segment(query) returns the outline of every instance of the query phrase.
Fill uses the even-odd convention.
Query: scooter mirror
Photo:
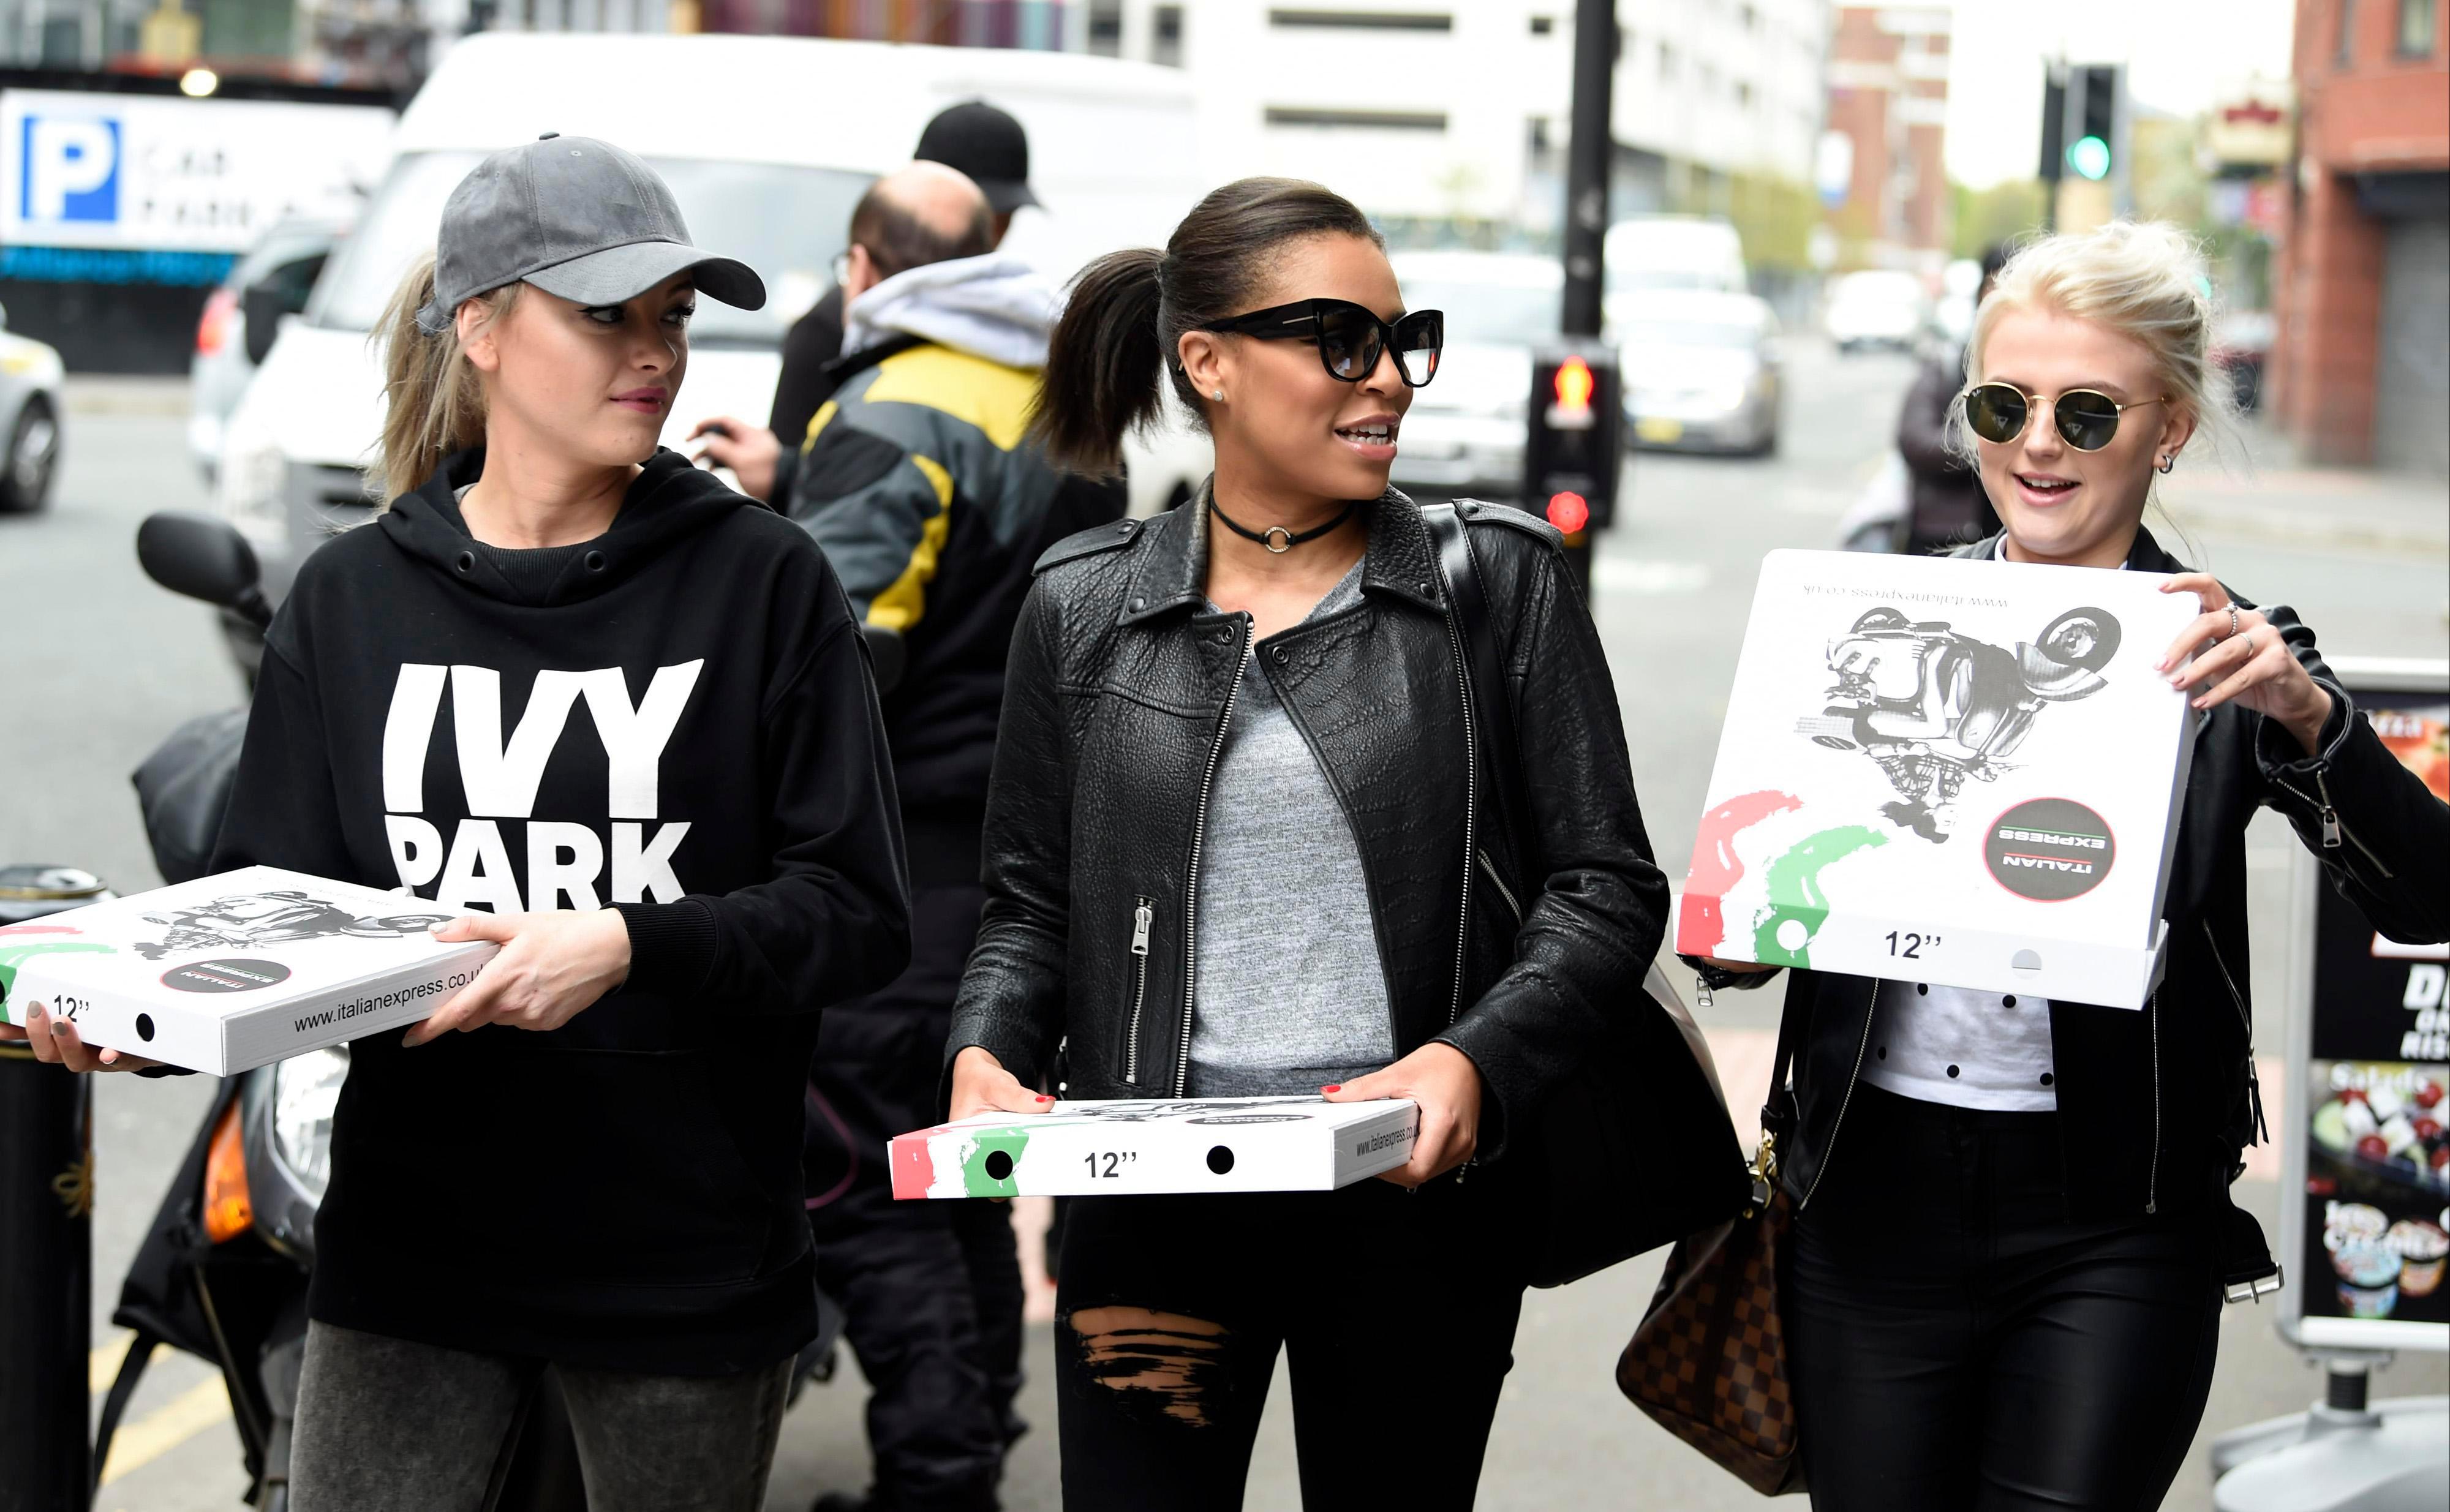
[[[236,612],[260,626],[270,623],[271,610],[260,588],[261,571],[254,552],[243,534],[224,520],[194,512],[165,511],[147,515],[137,532],[137,556],[147,576],[165,589]]]

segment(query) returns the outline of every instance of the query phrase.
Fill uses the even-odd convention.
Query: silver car
[[[1447,345],[1433,383],[1418,391],[1401,427],[1390,480],[1410,493],[1513,498],[1522,494],[1528,398],[1536,346],[1556,339],[1561,323],[1563,274],[1557,259],[1527,254],[1437,251],[1397,253],[1391,260],[1408,308],[1445,311]]]
[[[44,342],[6,331],[6,311],[0,311],[0,437],[5,437],[5,452],[0,452],[0,513],[32,513],[44,509],[49,501],[61,452],[61,434],[63,361],[57,350]]]
[[[1778,321],[1766,302],[1751,295],[1701,290],[1639,290],[1611,301],[1612,339],[1618,344],[1624,376],[1626,419],[1634,444],[1642,447],[1770,454],[1779,446],[1781,382]]]
[[[300,219],[281,222],[233,264],[229,274],[208,298],[199,322],[195,353],[191,360],[191,408],[187,433],[191,456],[208,483],[219,467],[224,426],[271,345],[282,317],[301,313],[325,261],[350,227],[342,222]]]

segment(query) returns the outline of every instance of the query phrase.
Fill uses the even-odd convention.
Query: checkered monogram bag
[[[1619,1388],[1653,1420],[1764,1496],[1804,1490],[1796,1409],[1785,1372],[1785,1351],[1778,1291],[1778,1255],[1790,1229],[1791,1202],[1777,1182],[1778,1135],[1791,1126],[1791,1102],[1784,1087],[1787,1056],[1781,1042],[1760,1148],[1753,1165],[1753,1199],[1739,1217],[1678,1243],[1647,1311],[1619,1360]]]

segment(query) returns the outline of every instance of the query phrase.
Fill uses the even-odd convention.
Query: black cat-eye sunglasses
[[[1443,344],[1443,311],[1414,310],[1389,323],[1364,305],[1337,299],[1311,299],[1209,322],[1197,329],[1224,334],[1245,334],[1264,339],[1315,339],[1325,371],[1341,381],[1358,383],[1375,370],[1383,353],[1392,349],[1401,378],[1410,389],[1427,386],[1435,376]]]

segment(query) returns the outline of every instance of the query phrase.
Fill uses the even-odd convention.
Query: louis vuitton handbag
[[[1792,1050],[1790,1032],[1782,1022],[1762,1121],[1763,1134],[1753,1164],[1751,1198],[1739,1217],[1677,1243],[1649,1308],[1619,1360],[1617,1385],[1645,1414],[1763,1496],[1805,1490],[1796,1411],[1787,1378],[1778,1280],[1779,1252],[1791,1230],[1792,1203],[1778,1182],[1778,1149],[1794,1126],[1794,1102],[1786,1083]]]

